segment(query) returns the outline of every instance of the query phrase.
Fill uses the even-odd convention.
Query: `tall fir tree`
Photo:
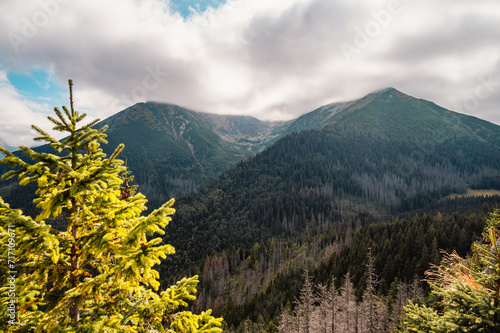
[[[23,146],[19,148],[35,162],[31,165],[0,146],[0,150],[5,156],[0,162],[14,167],[1,178],[6,179],[17,177],[22,186],[34,181],[38,184],[36,204],[42,211],[35,219],[23,215],[20,210],[13,209],[0,198],[0,238],[2,243],[0,303],[2,307],[1,331],[33,332],[221,332],[222,318],[214,318],[209,310],[196,315],[187,310],[188,302],[194,300],[198,281],[197,276],[183,279],[176,284],[159,293],[159,273],[152,268],[168,255],[174,253],[174,248],[153,235],[162,233],[174,212],[173,199],[147,216],[140,216],[146,208],[147,199],[129,184],[132,178],[121,160],[116,159],[125,146],[119,145],[108,159],[99,145],[106,142],[105,128],[93,129],[98,120],[79,126],[86,115],[76,112],[73,104],[72,81],[69,80],[70,108],[54,109],[56,117],[47,117],[54,125],[54,130],[67,134],[66,139],[58,140],[36,126],[32,126],[40,135],[34,140],[47,141],[57,153],[40,153]],[[64,219],[67,230],[57,230],[47,223],[47,219]]]
[[[411,302],[406,308],[406,314],[403,320],[404,327],[402,331],[434,332],[438,333],[443,332],[499,332],[500,322],[500,210],[496,209],[491,215],[487,222],[483,235],[485,243],[475,242],[472,247],[472,256],[467,259],[462,258],[455,252],[444,257],[440,265],[429,272],[429,283],[438,302],[430,305],[417,305]]]

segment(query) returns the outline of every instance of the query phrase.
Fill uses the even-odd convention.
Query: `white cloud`
[[[21,96],[10,83],[5,72],[0,70],[0,101],[2,101],[0,123],[0,129],[2,144],[15,147],[21,145],[30,146],[34,145],[33,137],[37,136],[37,133],[31,129],[31,125],[34,124],[45,129],[52,127],[50,122],[41,111],[46,109],[46,105],[41,105],[25,99],[22,95]]]
[[[28,70],[33,67],[50,68],[60,82],[73,78],[79,107],[89,112],[92,117],[106,117],[129,104],[146,99],[177,104],[200,111],[252,115],[262,119],[291,118],[329,102],[360,97],[368,92],[387,86],[393,86],[409,94],[430,100],[452,109],[474,94],[479,78],[492,74],[500,80],[500,2],[493,0],[393,1],[269,0],[230,0],[219,8],[192,15],[186,20],[169,9],[168,1],[152,0],[43,0],[5,1],[0,3],[0,31],[8,32],[0,42],[0,58],[5,70]],[[500,86],[496,86],[487,98],[480,99],[477,106],[463,111],[499,123]],[[20,44],[16,53],[7,37],[10,32],[21,35],[30,23],[39,23],[25,43]],[[166,74],[155,85],[153,81],[142,89],[150,68]],[[348,60],[340,47],[344,43],[352,45],[358,50]],[[52,16],[39,3],[53,3]],[[50,18],[44,23],[42,19],[44,11]]]

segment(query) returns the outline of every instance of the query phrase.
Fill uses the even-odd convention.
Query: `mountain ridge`
[[[417,99],[390,88],[370,94],[359,100],[342,104],[334,103],[318,109],[299,118],[295,127],[302,130],[288,132],[267,149],[229,169],[180,205],[187,205],[179,210],[183,224],[189,225],[191,220],[217,224],[223,219],[240,226],[235,232],[243,244],[252,240],[243,237],[245,228],[256,234],[267,235],[293,234],[308,225],[312,217],[319,212],[324,216],[330,216],[330,225],[337,225],[351,219],[363,221],[382,219],[396,212],[420,209],[454,192],[463,193],[469,188],[500,188],[500,126],[469,116],[450,111],[424,100]],[[315,200],[307,200],[306,207],[314,207],[314,213],[293,208],[284,213],[282,207],[300,205],[304,196]],[[193,201],[195,206],[204,207],[200,216],[189,208]],[[231,204],[231,208],[223,206],[225,202],[240,201],[241,205]],[[212,243],[214,249],[225,249]],[[229,208],[226,214],[219,213]]]
[[[430,219],[425,214],[452,193],[464,193],[469,189],[500,189],[500,126],[476,118],[450,111],[424,100],[420,100],[391,89],[384,89],[348,104],[331,104],[301,117],[296,125],[299,130],[286,134],[264,150],[232,167],[191,195],[180,199],[176,203],[177,210],[173,223],[167,226],[164,242],[174,245],[180,254],[160,269],[160,274],[168,277],[169,269],[203,275],[208,280],[212,279],[212,285],[205,282],[201,295],[206,305],[217,300],[217,305],[238,307],[262,300],[264,291],[282,277],[279,269],[274,270],[272,253],[290,253],[279,245],[293,240],[307,239],[314,253],[323,253],[310,259],[315,264],[320,265],[336,255],[363,226],[379,222],[396,220],[401,217],[424,212],[423,220]],[[207,268],[222,258],[227,258],[230,268],[225,270],[221,283],[215,281]],[[302,258],[298,254],[286,264],[297,271],[310,269],[311,265],[299,263]],[[411,262],[394,262],[388,259],[391,266],[415,267]],[[324,247],[338,248],[320,252],[318,243],[326,239]],[[434,242],[430,238],[426,249],[419,249],[424,254]],[[394,280],[384,282],[388,288]],[[255,314],[253,307],[247,313]],[[266,257],[270,265],[265,266]],[[454,231],[454,238],[460,235]]]
[[[313,129],[319,129],[338,122],[347,115],[363,108],[378,96],[393,95],[413,100],[416,103],[428,104],[440,109],[451,113],[449,118],[456,115],[481,119],[473,116],[466,115],[446,109],[431,101],[413,97],[402,92],[393,87],[387,87],[372,92],[358,99],[326,104],[303,114],[294,119],[286,121],[263,121],[252,116],[224,115],[191,110],[175,104],[156,102],[152,101],[137,103],[101,121],[99,126],[106,125],[110,126],[129,116],[135,112],[134,116],[136,121],[143,117],[147,117],[151,115],[152,108],[162,109],[169,111],[171,116],[188,115],[188,118],[196,117],[200,120],[205,121],[205,125],[209,128],[223,140],[235,144],[236,149],[246,149],[253,153],[258,152],[277,139],[289,133]],[[170,133],[177,141],[178,135],[182,136],[183,130],[179,125],[177,129],[168,117],[149,122],[150,126],[154,129],[169,131],[164,125],[168,123],[171,127]],[[496,125],[488,121],[480,120]],[[141,110],[144,114],[137,112]]]
[[[412,142],[422,149],[434,149],[436,144],[444,142],[448,137],[469,138],[473,136],[480,141],[495,145],[500,136],[496,130],[498,126],[483,120],[444,109],[433,102],[415,98],[390,87],[375,91],[359,99],[327,104],[290,121],[282,122],[266,122],[250,116],[219,115],[193,111],[177,105],[153,102],[139,103],[101,121],[97,126],[108,125],[108,144],[102,147],[109,155],[119,143],[124,143],[126,147],[121,157],[126,160],[143,192],[150,198],[150,205],[153,209],[171,197],[180,197],[192,193],[226,169],[262,151],[287,135],[304,131],[330,129],[325,131],[346,131],[346,127],[359,134],[385,139]],[[418,123],[420,127],[419,132],[411,130]]]

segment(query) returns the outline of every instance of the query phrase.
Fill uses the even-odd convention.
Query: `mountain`
[[[206,283],[202,292],[205,305],[216,300],[223,306],[245,306],[263,296],[266,289],[283,277],[285,267],[307,268],[307,262],[319,265],[344,248],[355,228],[431,210],[446,203],[446,197],[453,193],[464,193],[469,189],[500,189],[500,127],[483,120],[444,109],[431,102],[415,98],[391,88],[372,93],[357,101],[333,104],[320,108],[289,123],[284,136],[260,153],[237,164],[206,185],[193,195],[177,200],[174,220],[166,229],[165,242],[174,245],[179,254],[160,268],[161,276],[168,278],[169,271],[189,270],[190,274],[202,274],[210,280],[220,276],[223,286],[214,282]],[[278,270],[272,264],[273,253],[288,258]],[[307,260],[300,256],[312,249],[314,254]],[[414,267],[411,261],[401,263],[401,267]],[[384,283],[390,285],[396,275],[392,275]],[[433,238],[425,244],[429,252]],[[306,248],[296,247],[289,244],[301,244]],[[417,254],[425,250],[416,247]],[[422,273],[426,268],[420,264]]]
[[[474,136],[480,140],[499,139],[484,137],[494,132],[495,125],[448,111],[430,102],[410,97],[391,87],[370,94],[358,100],[331,104],[321,107],[294,120],[283,123],[262,122],[254,117],[218,115],[197,112],[173,105],[150,102],[137,104],[101,122],[109,126],[108,135],[108,153],[121,142],[127,146],[121,157],[127,159],[129,167],[133,170],[138,184],[150,200],[150,205],[153,209],[169,198],[193,193],[205,183],[236,163],[264,149],[280,138],[291,133],[321,129],[334,126],[350,126],[352,131],[358,134],[394,142],[419,144],[420,149],[434,149],[436,144],[452,136],[457,140]]]
[[[183,150],[187,148],[194,159],[204,159],[206,154],[215,159],[217,165],[222,154],[226,158],[230,155],[235,155],[237,160],[243,156],[247,156],[260,150],[268,144],[270,140],[280,135],[273,130],[281,122],[264,122],[249,116],[218,115],[192,111],[175,105],[151,102],[139,103],[116,114],[101,122],[98,126],[109,125],[108,135],[127,140],[129,130],[125,124],[131,124],[146,128],[146,132],[153,131],[155,133],[144,133],[153,136],[150,141],[161,140],[167,140],[182,147],[175,147]]]
[[[98,126],[108,125],[108,147],[114,147],[123,142],[126,147],[121,158],[126,159],[131,170],[133,170],[136,181],[149,199],[151,208],[156,208],[171,197],[178,197],[194,192],[202,185],[237,162],[259,151],[272,142],[277,135],[272,131],[279,123],[264,122],[252,117],[215,115],[196,112],[174,105],[150,102],[139,103],[101,122]]]
[[[452,193],[463,193],[469,188],[500,189],[500,127],[483,120],[444,109],[431,102],[411,97],[392,88],[388,88],[368,95],[357,101],[333,104],[318,109],[301,117],[287,125],[283,133],[289,133],[255,156],[233,167],[186,200],[186,214],[199,228],[202,223],[222,223],[223,218],[242,238],[238,241],[252,243],[254,236],[247,239],[243,236],[255,232],[260,235],[294,234],[311,227],[311,219],[318,221],[317,213],[329,217],[331,223],[362,216],[366,220],[388,216],[394,213],[421,208]],[[189,210],[191,206],[201,207],[203,218]],[[212,248],[222,250],[227,242],[221,242],[221,246]]]
[[[386,88],[369,94],[361,99],[345,102],[328,104],[301,116],[290,123],[284,132],[289,133],[313,129],[317,130],[329,125],[339,123],[348,124],[369,135],[399,137],[399,140],[409,140],[413,141],[427,139],[433,142],[443,140],[449,137],[457,136],[461,137],[474,135],[494,131],[497,125],[445,109],[431,102],[409,96],[393,88]]]
[[[499,197],[455,199],[446,199],[451,194],[465,193],[469,189],[500,190],[500,127],[483,120],[447,110],[431,102],[409,96],[393,88],[387,88],[353,101],[325,105],[294,120],[282,123],[263,122],[251,117],[211,115],[173,105],[149,102],[136,104],[101,122],[97,126],[108,125],[108,145],[102,146],[108,155],[119,143],[125,143],[126,148],[120,157],[126,160],[140,190],[149,200],[148,207],[154,208],[172,197],[178,197],[173,222],[167,226],[164,240],[176,248],[176,254],[166,259],[158,269],[164,284],[180,277],[171,275],[173,271],[181,276],[197,274],[201,276],[200,292],[196,306],[212,308],[236,325],[248,317],[255,321],[260,315],[269,318],[276,315],[276,309],[294,300],[300,287],[300,270],[308,268],[324,283],[351,272],[359,293],[363,289],[364,257],[369,245],[377,259],[376,268],[381,275],[381,291],[388,292],[394,288],[395,278],[404,281],[427,270],[426,263],[439,261],[439,248],[467,250],[474,237],[479,237],[483,217],[478,211],[486,212],[500,202]],[[4,183],[0,196],[15,207],[27,207],[34,196],[21,187]],[[0,175],[6,171],[6,166],[0,166]],[[49,147],[43,146],[36,149],[48,151]]]
[[[406,95],[393,88],[387,88],[353,101],[325,105],[294,120],[286,122],[264,122],[252,117],[216,115],[192,111],[175,105],[150,102],[136,104],[102,121],[98,126],[108,125],[108,144],[103,147],[108,155],[120,143],[124,143],[126,147],[120,158],[126,159],[129,167],[134,173],[136,182],[149,199],[149,208],[155,208],[171,197],[180,197],[194,192],[207,182],[238,162],[263,150],[284,136],[305,131],[323,131],[327,139],[333,135],[341,136],[345,132],[346,136],[354,135],[388,141],[393,144],[416,146],[421,150],[449,149],[445,143],[457,144],[462,140],[477,140],[483,144],[496,145],[499,138],[496,125],[444,109],[430,102]],[[467,181],[455,179],[454,188],[461,191],[467,187]],[[1,193],[8,196],[16,191],[4,189]],[[288,151],[293,155],[296,150],[292,146]],[[365,177],[364,173],[357,172],[356,177]],[[491,182],[485,174],[480,179]],[[7,168],[0,166],[0,172],[5,172]],[[51,151],[46,146],[37,149]],[[314,132],[311,137],[324,135]],[[398,200],[393,197],[384,201]],[[312,152],[306,151],[304,157]],[[457,159],[458,155],[449,157]]]
[[[499,137],[496,125],[444,109],[430,102],[406,95],[393,88],[387,88],[353,101],[325,105],[294,120],[286,122],[264,122],[252,117],[216,115],[192,111],[175,105],[150,102],[136,104],[100,122],[98,126],[108,125],[108,144],[102,148],[109,154],[119,143],[125,143],[126,148],[121,156],[134,173],[136,181],[149,199],[149,208],[154,208],[172,197],[180,197],[194,192],[207,182],[238,162],[263,150],[284,136],[305,131],[323,131],[327,139],[333,135],[341,136],[345,132],[346,136],[353,135],[388,141],[393,144],[416,146],[420,150],[448,149],[446,143],[458,144],[462,140],[477,140],[483,144],[496,145]],[[455,179],[455,189],[462,190],[467,187],[467,181]],[[365,177],[364,173],[357,172],[356,177]],[[491,182],[485,174],[479,178]],[[312,137],[324,135],[312,132]],[[46,146],[37,149],[50,151]],[[292,146],[288,151],[293,154],[295,150]],[[384,201],[398,200],[393,197]],[[449,157],[457,159],[458,155]],[[306,151],[304,156],[312,152]],[[4,172],[5,166],[0,171]]]
[[[365,222],[390,216],[394,213],[421,208],[452,193],[463,193],[469,188],[500,188],[500,127],[482,120],[450,111],[429,102],[411,97],[391,88],[373,93],[357,101],[323,107],[301,117],[289,125],[288,131],[302,129],[301,132],[288,134],[254,157],[235,166],[210,183],[195,195],[179,203],[179,217],[187,228],[204,228],[217,230],[224,225],[220,232],[208,233],[200,244],[206,244],[213,251],[221,251],[231,246],[227,240],[216,240],[221,237],[231,238],[250,247],[255,239],[281,235],[291,235],[316,228],[337,226],[350,219]],[[206,252],[193,249],[193,254]],[[304,130],[308,127],[320,129]]]
[[[148,208],[156,208],[172,197],[178,197],[192,193],[208,181],[239,161],[261,150],[278,138],[279,134],[276,130],[281,123],[277,122],[264,122],[252,117],[244,116],[226,116],[195,112],[175,105],[149,102],[136,104],[98,123],[97,128],[107,125],[108,144],[102,147],[109,156],[120,143],[124,143],[126,148],[120,156],[134,173],[135,181],[149,200]],[[20,200],[12,197],[23,190],[8,188],[0,192],[7,199]],[[40,146],[37,150],[52,152],[49,146]],[[0,166],[0,173],[5,173],[8,169],[4,166]],[[32,200],[34,195],[24,196]]]
[[[214,169],[221,167],[224,162],[238,157],[230,147],[214,133],[192,112],[177,106],[152,103],[139,103],[124,110],[102,121],[98,126],[108,125],[108,147],[112,148],[123,142],[126,147],[120,158],[127,160],[127,164],[134,172],[135,179],[147,196],[151,194],[155,206],[171,197],[193,192],[200,186],[205,177],[213,176]]]

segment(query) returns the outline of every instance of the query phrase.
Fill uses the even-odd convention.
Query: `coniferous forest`
[[[494,249],[499,233],[497,225],[500,182],[500,127],[475,118],[460,115],[391,89],[371,94],[336,114],[323,107],[291,123],[274,126],[251,123],[272,136],[260,146],[252,145],[249,154],[237,154],[238,149],[221,140],[221,118],[214,126],[212,117],[158,104],[137,106],[115,118],[75,129],[83,117],[72,109],[56,110],[55,126],[70,135],[60,142],[36,128],[48,145],[13,153],[3,150],[2,217],[3,238],[8,223],[21,223],[27,241],[22,265],[26,290],[20,326],[38,328],[37,320],[46,328],[79,327],[80,316],[91,320],[88,329],[167,328],[180,332],[384,332],[425,331],[423,318],[428,315],[444,333],[461,315],[453,295],[438,287],[450,285],[466,294],[471,285],[483,293],[473,300],[475,304],[488,295],[491,304],[477,311],[487,333],[498,321],[498,290],[495,284]],[[143,142],[149,133],[167,137],[142,156]],[[136,121],[142,124],[134,128],[141,133],[124,146],[117,143]],[[65,321],[50,324],[61,304],[70,304]],[[172,147],[170,164],[163,168],[162,144]],[[446,317],[440,311],[440,301],[458,314]],[[109,295],[98,289],[98,284],[111,278]],[[35,246],[42,246],[47,255],[30,256]],[[173,188],[180,197],[163,205]],[[35,275],[43,283],[34,287],[26,281]],[[232,131],[248,120],[231,120]],[[148,203],[141,189],[154,196]],[[141,295],[147,296],[149,306],[141,301]],[[185,120],[192,124],[188,132]],[[155,127],[140,129],[150,123]],[[162,126],[159,119],[170,123]]]

